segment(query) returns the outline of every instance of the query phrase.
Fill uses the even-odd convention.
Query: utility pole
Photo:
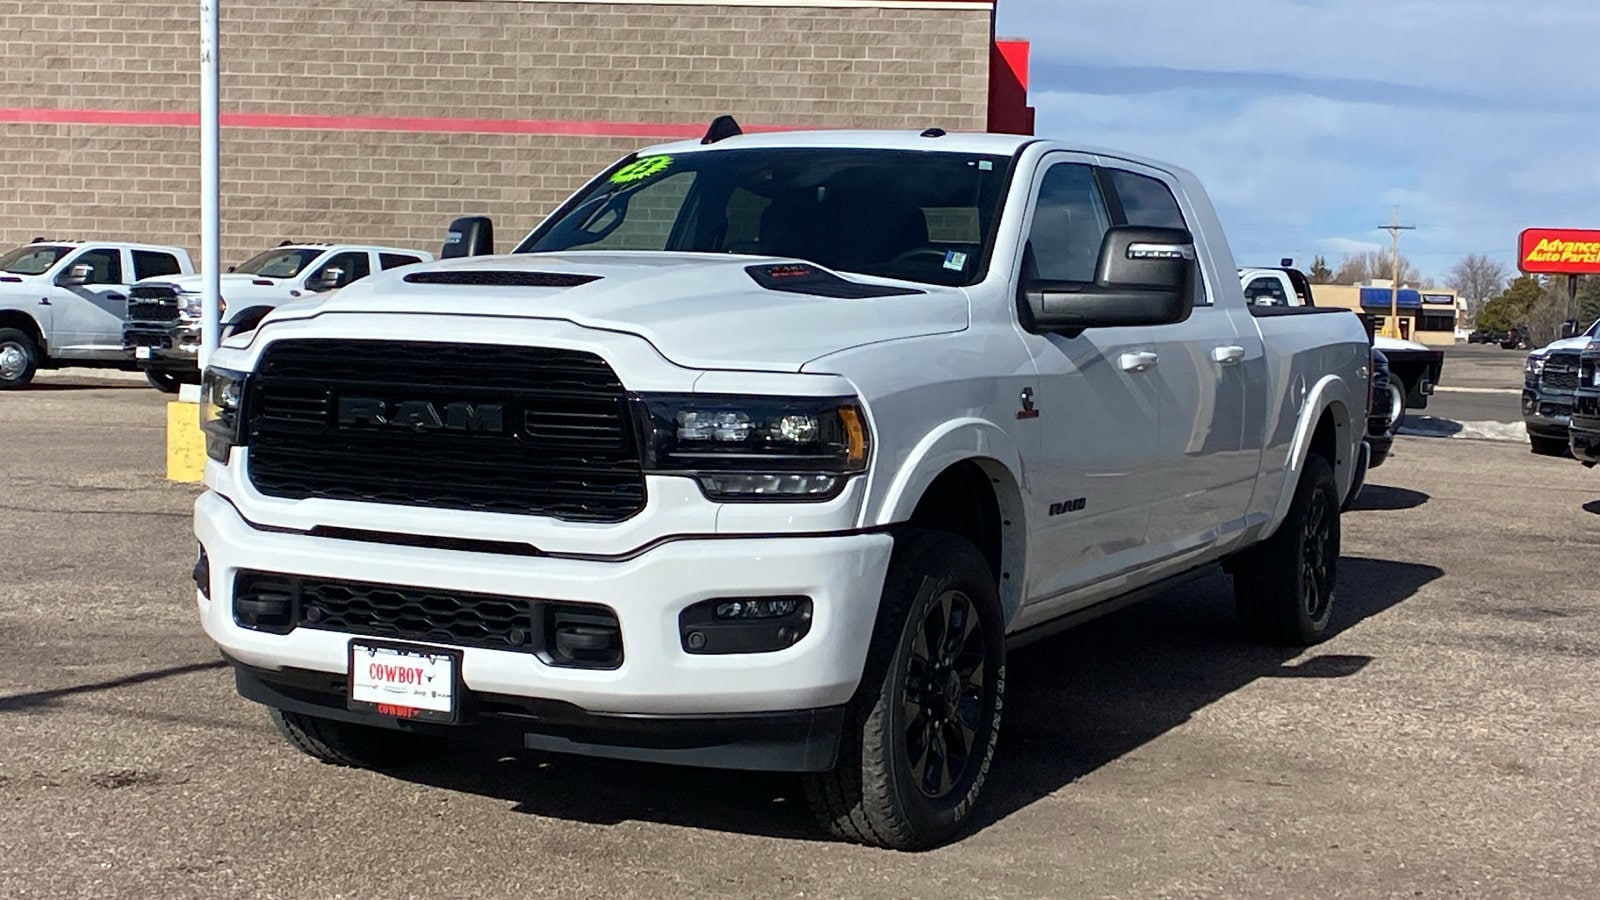
[[[1382,333],[1387,337],[1402,338],[1398,314],[1398,294],[1400,275],[1400,263],[1398,249],[1399,232],[1403,231],[1414,230],[1415,226],[1399,224],[1399,208],[1395,207],[1390,225],[1379,226],[1380,230],[1387,230],[1391,235],[1392,268],[1390,313],[1387,319]]]

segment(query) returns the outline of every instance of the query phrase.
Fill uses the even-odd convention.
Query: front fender
[[[936,477],[951,465],[967,460],[994,460],[1010,474],[1019,492],[1025,482],[1021,455],[1010,435],[991,422],[976,418],[963,418],[944,423],[928,433],[912,447],[892,474],[884,491],[863,513],[864,525],[880,527],[906,521],[911,517],[921,497]]]

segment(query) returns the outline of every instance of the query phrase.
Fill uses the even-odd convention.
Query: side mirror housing
[[[324,268],[321,273],[307,284],[307,288],[314,292],[322,292],[336,288],[340,286],[344,277],[344,270],[338,267]]]
[[[1093,283],[1032,279],[1022,285],[1024,324],[1033,331],[1078,330],[1089,328],[1169,324],[1184,321],[1192,308],[1196,261],[1192,235],[1184,229],[1116,225],[1108,230],[1101,245]]]
[[[58,284],[62,286],[80,286],[88,284],[93,275],[93,267],[87,263],[79,263],[71,266],[66,273],[59,278]]]
[[[450,224],[439,258],[450,258],[489,255],[494,254],[494,243],[492,219],[486,216],[470,216],[456,219]]]

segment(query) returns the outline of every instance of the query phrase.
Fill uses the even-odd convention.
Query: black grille
[[[408,283],[421,284],[476,286],[552,287],[564,288],[578,286],[601,279],[599,276],[569,273],[500,271],[492,270],[448,270],[444,271],[426,271],[406,275],[403,280]]]
[[[265,494],[296,499],[317,498],[540,515],[575,521],[621,521],[643,508],[644,481],[623,387],[607,363],[593,354],[559,349],[413,342],[308,340],[278,342],[268,348],[251,383],[245,409],[250,481]]]
[[[163,322],[176,320],[180,316],[178,291],[170,285],[137,285],[130,288],[127,309],[127,318],[132,321],[154,321]]]
[[[236,576],[235,609],[263,598],[287,598],[291,605],[290,626],[362,636],[434,642],[467,647],[534,652],[539,642],[535,640],[533,602],[527,599],[453,591],[247,572]]]
[[[233,599],[235,620],[246,628],[284,635],[298,628],[336,632],[354,636],[406,640],[454,646],[529,653],[556,667],[614,669],[624,661],[621,633],[615,612],[609,607],[459,591],[246,571],[236,574]]]
[[[1541,390],[1548,392],[1570,393],[1576,389],[1578,384],[1579,355],[1575,353],[1564,353],[1556,352],[1547,357],[1540,378]]]

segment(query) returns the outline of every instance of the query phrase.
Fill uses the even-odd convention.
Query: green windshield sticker
[[[672,160],[670,156],[662,155],[638,159],[615,172],[609,180],[615,184],[628,184],[644,180],[654,176],[664,171],[671,166]]]

